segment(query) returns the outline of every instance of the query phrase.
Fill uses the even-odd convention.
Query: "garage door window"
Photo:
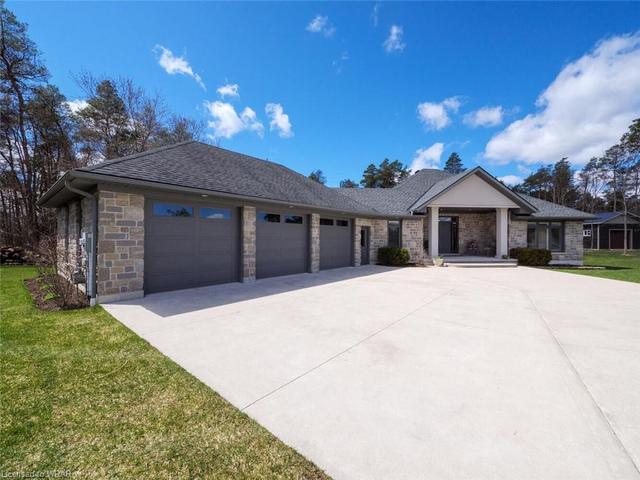
[[[231,213],[230,209],[221,208],[201,207],[199,213],[201,218],[208,219],[231,219]]]
[[[334,222],[333,219],[324,218],[320,218],[320,225],[329,226],[333,226]]]
[[[276,223],[280,223],[280,215],[278,214],[273,213],[259,212],[258,214],[258,218],[260,221]]]
[[[336,225],[342,227],[348,227],[349,223],[347,220],[336,220]]]
[[[156,216],[185,217],[194,217],[194,211],[193,207],[177,204],[158,203],[154,203],[153,210],[153,214]]]
[[[303,217],[301,216],[286,215],[284,218],[284,223],[293,224],[302,224],[303,222]]]

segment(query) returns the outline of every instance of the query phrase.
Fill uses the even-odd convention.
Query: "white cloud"
[[[336,29],[334,26],[329,23],[328,16],[316,15],[307,26],[306,30],[312,33],[320,33],[326,37],[331,37],[335,33]]]
[[[417,108],[419,120],[423,123],[428,130],[441,130],[450,124],[451,120],[449,116],[449,112],[453,113],[457,113],[461,105],[461,101],[459,97],[450,97],[438,103],[426,102],[420,103]]]
[[[79,111],[85,108],[89,105],[87,101],[82,99],[75,99],[77,100],[73,100],[65,102],[71,113],[75,114]]]
[[[491,107],[485,106],[475,111],[465,114],[463,118],[464,123],[474,128],[481,127],[490,127],[500,125],[503,121],[504,110],[502,106]]]
[[[403,42],[403,26],[393,25],[392,24],[388,38],[383,42],[383,47],[387,53],[402,52],[406,46],[406,43]]]
[[[230,97],[239,97],[239,85],[237,84],[226,84],[222,86],[221,86],[216,90],[219,95],[223,98],[227,96]]]
[[[206,88],[200,76],[194,72],[192,68],[184,57],[176,56],[168,49],[161,45],[156,45],[154,49],[156,54],[160,51],[159,64],[169,75],[179,74],[186,75],[194,79],[202,88],[206,90]]]
[[[239,115],[231,104],[219,101],[213,102],[205,102],[204,106],[214,119],[208,122],[208,126],[213,129],[213,138],[230,138],[243,131],[251,131],[256,132],[262,138],[264,129],[263,124],[258,120],[255,112],[247,106]]]
[[[516,175],[504,175],[506,176],[497,177],[498,179],[507,185],[511,187],[512,187],[521,183],[522,183],[523,179],[523,178]]]
[[[578,165],[586,163],[591,157],[600,156],[606,148],[616,143],[634,118],[640,116],[640,31],[633,34],[612,37],[598,43],[594,49],[577,60],[565,66],[554,80],[539,97],[535,104],[540,110],[514,122],[491,139],[486,146],[484,156],[495,164],[505,164],[515,160],[530,164],[553,162],[567,156],[571,162]]]
[[[432,169],[438,169],[440,166],[440,161],[444,147],[444,143],[435,143],[427,148],[421,148],[416,151],[414,157],[410,166],[410,170],[414,172],[425,168]]]
[[[524,165],[518,164],[516,168],[517,168],[518,172],[524,175],[530,175],[532,172],[532,170],[526,166]]]
[[[379,18],[379,11],[381,4],[380,2],[376,2],[373,7],[371,15],[371,18],[373,26],[376,27],[378,26]]]
[[[277,130],[280,137],[285,138],[289,138],[294,136],[294,132],[292,130],[292,125],[288,115],[284,113],[284,110],[281,104],[273,103],[268,103],[265,107],[265,112],[270,118],[270,130]]]

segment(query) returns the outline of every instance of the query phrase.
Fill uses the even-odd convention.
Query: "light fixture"
[[[209,196],[206,194],[202,194],[201,197],[206,198]]]

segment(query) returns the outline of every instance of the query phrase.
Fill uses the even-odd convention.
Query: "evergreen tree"
[[[318,170],[313,171],[309,174],[308,178],[316,182],[324,185],[325,184],[327,180],[322,171],[323,170],[318,169]]]
[[[390,188],[395,186],[409,175],[409,170],[407,166],[403,164],[398,160],[391,162],[386,158],[377,166],[371,163],[363,173],[363,177],[360,184],[366,188]]]
[[[448,158],[445,164],[444,171],[453,174],[457,174],[465,171],[466,169],[464,166],[460,157],[456,152],[452,152]]]
[[[358,188],[358,184],[354,181],[350,179],[343,179],[345,180],[340,181],[340,188]]]

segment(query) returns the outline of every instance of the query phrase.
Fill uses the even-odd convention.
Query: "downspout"
[[[97,261],[97,247],[98,225],[98,199],[93,195],[85,191],[73,187],[70,180],[65,180],[65,187],[73,193],[91,199],[93,219],[92,222],[91,249],[91,255],[89,259],[89,277],[87,280],[87,288],[90,299],[90,305],[92,306],[96,305],[97,297],[96,293],[97,289],[96,277]]]

